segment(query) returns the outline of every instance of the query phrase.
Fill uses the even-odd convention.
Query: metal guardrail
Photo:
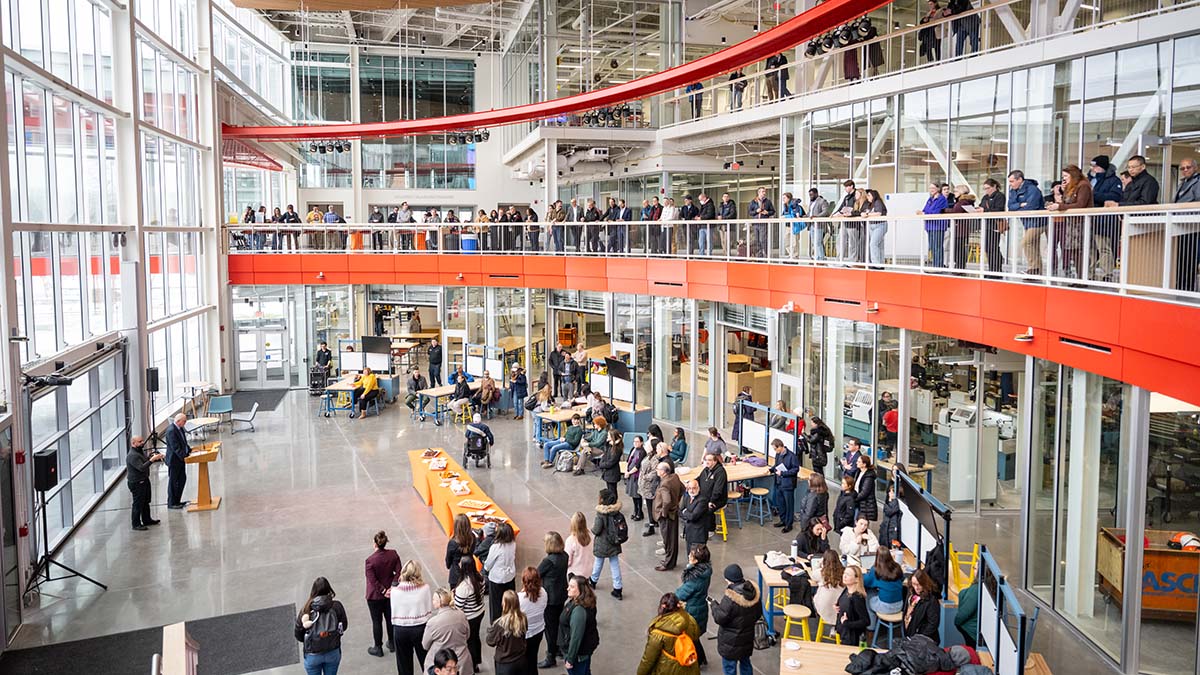
[[[680,91],[663,99],[663,105],[678,107],[677,124],[776,102],[804,93],[811,93],[877,77],[892,75],[972,56],[1045,40],[1051,37],[1082,31],[1117,22],[1184,8],[1197,4],[1197,0],[1127,0],[1082,5],[1069,23],[1060,26],[1056,17],[1051,27],[1041,32],[1030,26],[1031,0],[1001,0],[971,11],[941,17],[890,31],[883,19],[875,19],[872,24],[879,36],[845,45],[834,40],[832,46],[781,67],[767,68],[765,62],[752,72],[741,71],[742,77],[723,76],[702,81],[702,89],[697,92]],[[660,126],[673,126],[668,120]]]
[[[1156,293],[1191,302],[1200,301],[1200,203],[1187,205],[1051,211],[855,217],[669,221],[597,221],[584,223],[298,224],[233,224],[224,226],[228,254],[337,253],[405,255],[434,253],[507,255],[575,255],[611,258],[684,259],[797,264],[943,274],[1061,284],[1120,293]]]

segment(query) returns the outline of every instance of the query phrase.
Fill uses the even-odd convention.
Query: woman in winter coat
[[[875,488],[877,477],[870,455],[860,454],[857,460],[857,466],[859,470],[854,489],[857,512],[857,518],[864,518],[872,522],[878,519],[878,509],[875,497]]]
[[[317,577],[313,583],[309,597],[295,621],[294,634],[296,640],[303,643],[303,659],[305,670],[310,673],[317,672],[326,675],[337,675],[341,657],[341,637],[348,625],[348,620],[342,603],[334,599],[336,595],[325,577]],[[319,636],[311,629],[324,623],[321,619],[323,614],[334,619],[337,627],[334,635],[326,636]]]
[[[619,558],[622,548],[617,538],[613,514],[620,514],[620,504],[614,491],[606,488],[601,490],[591,531],[593,535],[593,552],[595,560],[590,579],[593,588],[597,585],[605,560],[608,564],[613,582],[612,597],[622,599],[622,581]]]
[[[855,479],[847,474],[842,477],[841,492],[836,502],[833,517],[833,526],[835,530],[840,531],[846,527],[852,527],[855,522],[855,518],[857,497],[854,489]]]
[[[638,491],[647,506],[651,504],[657,491],[660,480],[657,474],[656,469],[659,460],[656,453],[648,452],[639,469]],[[655,533],[656,527],[653,518],[649,518],[642,536],[650,536]]]
[[[458,662],[462,673],[468,674],[473,672],[474,663],[468,647],[470,628],[466,615],[455,606],[451,591],[443,587],[433,592],[433,613],[426,625],[422,640],[422,646],[426,652],[423,666],[426,672],[433,666],[435,654],[443,649],[452,649],[458,657]]]
[[[901,514],[898,500],[895,494],[895,486],[888,489],[888,499],[883,508],[883,518],[880,526],[878,540],[884,548],[891,548],[895,542],[900,540]]]
[[[568,576],[568,557],[564,550],[565,546],[561,535],[555,531],[550,531],[545,535],[544,542],[546,556],[538,565],[537,570],[547,597],[545,612],[544,611],[547,652],[546,658],[537,664],[539,668],[555,668],[558,651],[557,633],[559,617],[566,600],[566,591]]]
[[[809,476],[808,483],[808,490],[800,509],[801,516],[799,520],[802,528],[809,527],[814,518],[828,518],[828,488],[824,476],[818,473],[814,473]]]
[[[687,611],[695,621],[698,627],[698,633],[701,637],[706,633],[709,615],[709,608],[707,600],[711,581],[712,571],[710,560],[710,552],[705,544],[701,544],[688,554],[688,564],[681,575],[681,585],[675,590],[674,595],[685,604]],[[699,666],[707,665],[707,659],[701,640],[696,640],[696,646]]]
[[[932,639],[936,644],[940,644],[940,604],[937,585],[923,569],[915,571],[909,581],[910,592],[904,612],[904,635],[909,637],[917,635],[925,635]]]
[[[658,606],[657,615],[648,628],[648,633],[643,655],[637,670],[637,675],[698,675],[700,668],[698,661],[690,665],[683,665],[674,659],[675,643],[683,634],[691,638],[693,644],[699,645],[699,630],[695,621],[680,604],[679,600],[673,593],[666,593],[661,598]]]
[[[608,433],[608,442],[600,459],[599,466],[601,470],[601,477],[608,487],[614,494],[618,494],[618,486],[622,477],[620,463],[624,453],[622,433],[613,427]]]
[[[813,471],[817,473],[824,473],[824,469],[828,462],[828,455],[832,451],[834,442],[832,432],[822,419],[814,416],[811,420],[811,424],[807,426],[804,436],[812,464]]]
[[[754,649],[754,626],[762,614],[759,590],[756,584],[744,578],[740,565],[732,564],[725,568],[724,578],[728,585],[721,599],[712,609],[712,619],[718,625],[717,648],[722,660],[724,671],[728,674],[740,670],[739,675],[754,675],[750,659]]]
[[[648,453],[641,435],[634,437],[633,446],[627,460],[627,469],[624,475],[625,479],[626,494],[633,500],[634,512],[631,518],[632,521],[640,521],[644,519],[643,499],[639,491],[639,480],[641,464],[646,458]]]

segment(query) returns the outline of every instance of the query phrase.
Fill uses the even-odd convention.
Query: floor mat
[[[199,644],[198,672],[203,675],[236,675],[299,664],[300,644],[294,639],[293,628],[297,610],[294,604],[186,622],[188,635]],[[162,652],[162,631],[160,627],[26,649],[8,651],[0,656],[0,672],[39,675],[76,675],[81,672],[97,675],[140,673],[149,672],[153,654]]]
[[[233,409],[237,412],[248,412],[257,401],[260,411],[272,411],[276,409],[290,391],[286,389],[273,390],[240,391],[233,394]]]

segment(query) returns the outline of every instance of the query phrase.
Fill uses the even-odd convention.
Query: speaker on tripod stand
[[[26,594],[26,605],[30,604],[33,594],[40,592],[40,586],[44,583],[78,577],[107,591],[107,586],[73,568],[54,560],[49,551],[50,545],[49,541],[46,493],[58,486],[58,448],[48,448],[33,454],[34,488],[38,494],[41,516],[40,556],[34,568],[29,587]],[[56,577],[51,574],[52,566],[62,570],[66,573]]]

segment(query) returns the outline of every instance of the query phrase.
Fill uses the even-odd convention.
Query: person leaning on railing
[[[820,219],[829,217],[831,210],[831,204],[820,194],[816,187],[809,189],[809,199],[808,214],[810,218],[817,219],[813,221],[810,235],[814,260],[825,260],[825,241],[826,223]]]
[[[1053,219],[1053,226],[1056,231],[1053,238],[1054,243],[1062,250],[1062,276],[1079,278],[1083,275],[1082,260],[1084,217],[1057,217]],[[1092,207],[1093,201],[1092,187],[1079,168],[1072,164],[1063,168],[1060,183],[1056,185],[1053,192],[1054,202],[1046,206],[1047,210],[1058,211]]]
[[[1007,206],[1009,211],[1042,211],[1044,206],[1044,199],[1036,180],[1026,178],[1021,170],[1012,170],[1008,176],[1008,199]],[[1021,218],[1025,232],[1022,244],[1026,261],[1026,274],[1036,275],[1041,273],[1041,240],[1045,233],[1046,222],[1044,217]]]
[[[1197,267],[1200,262],[1200,233],[1189,233],[1177,236],[1176,249],[1176,286],[1177,290],[1197,291]],[[1195,159],[1185,158],[1179,161],[1180,183],[1175,193],[1174,203],[1200,203],[1200,177]]]
[[[1008,222],[1006,218],[988,218],[983,221],[982,236],[982,246],[987,266],[988,272],[1002,272],[1004,259],[1001,248],[1001,240],[1008,227]],[[979,205],[983,212],[988,213],[1004,212],[1006,208],[1006,200],[998,182],[994,179],[988,177],[983,184],[983,193]]]
[[[924,228],[926,232],[931,263],[932,267],[944,267],[944,237],[949,221],[924,218]],[[929,185],[929,196],[925,205],[918,215],[933,215],[943,213],[947,207],[947,199],[942,193],[941,186],[935,182]]]
[[[1091,231],[1092,263],[1094,270],[1092,278],[1098,280],[1112,280],[1116,259],[1115,253],[1119,238],[1120,216],[1115,215],[1092,216]],[[1111,163],[1108,155],[1099,155],[1092,159],[1089,174],[1089,182],[1092,188],[1093,206],[1097,208],[1104,207],[1106,202],[1111,201],[1120,202],[1123,186]]]
[[[979,219],[959,219],[952,222],[954,234],[952,240],[954,263],[955,269],[964,269],[968,258],[970,235],[979,228]],[[970,192],[970,188],[966,185],[959,185],[954,188],[953,193],[955,197],[953,205],[946,209],[945,213],[961,214],[972,213],[975,209],[976,196]]]
[[[1107,207],[1126,206],[1145,206],[1159,204],[1159,185],[1156,179],[1146,171],[1146,158],[1140,155],[1134,155],[1127,160],[1127,171],[1129,178],[1124,184],[1120,201],[1106,201],[1103,205]],[[1113,240],[1119,242],[1121,237],[1120,228],[1120,218],[1119,216]],[[1177,282],[1179,281],[1177,269]]]

